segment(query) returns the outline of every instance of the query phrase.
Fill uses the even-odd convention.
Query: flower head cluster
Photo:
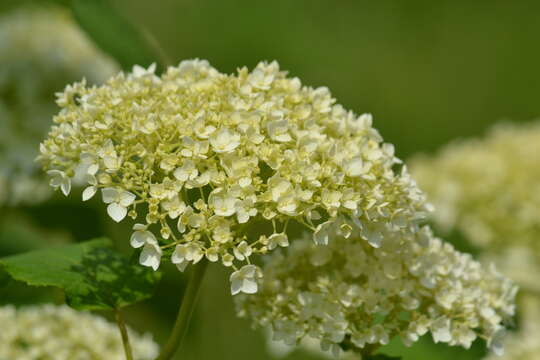
[[[0,359],[57,360],[72,360],[76,359],[99,360],[121,360],[125,359],[121,337],[117,327],[102,318],[88,313],[77,312],[66,306],[40,305],[17,309],[12,306],[5,306],[0,308],[0,321],[2,328],[0,335]],[[158,355],[158,346],[148,335],[140,336],[130,330],[131,344],[135,360],[152,360]]]
[[[56,110],[54,103],[54,93],[64,87],[66,83],[85,77],[92,83],[101,81],[117,71],[114,63],[97,50],[93,45],[77,28],[67,13],[54,7],[32,8],[25,7],[5,14],[0,19],[0,204],[35,203],[42,201],[50,194],[50,190],[34,161],[39,143],[46,133],[50,123],[50,119]]]
[[[435,222],[444,230],[456,229],[463,233],[472,243],[482,248],[489,259],[496,259],[499,267],[523,286],[540,288],[537,278],[540,271],[540,121],[527,124],[517,125],[507,124],[496,126],[485,139],[461,141],[447,146],[438,155],[431,157],[419,157],[411,163],[414,175],[437,209],[433,214]]]
[[[140,263],[157,269],[164,254],[181,270],[205,257],[212,262],[218,261],[236,270],[231,276],[232,292],[256,293],[260,269],[250,263],[250,256],[289,245],[287,226],[291,221],[311,230],[315,243],[328,243],[328,229],[342,219],[349,220],[342,230],[361,229],[360,236],[374,247],[380,247],[385,234],[409,226],[423,217],[425,200],[404,167],[397,174],[392,168],[398,161],[392,145],[383,143],[380,134],[373,128],[371,115],[357,116],[335,103],[328,89],[303,86],[298,78],[288,78],[276,62],[259,64],[250,72],[244,67],[231,76],[220,73],[205,61],[189,60],[168,69],[160,76],[154,75],[154,67],[146,69],[136,66],[131,73],[115,76],[101,87],[89,87],[83,82],[68,86],[56,101],[62,108],[48,137],[41,146],[41,160],[52,179],[51,184],[67,194],[73,178],[82,172],[89,183],[82,196],[85,201],[100,192],[113,220],[121,221],[127,216],[137,220],[131,242],[134,247],[142,248]]]
[[[240,316],[250,317],[256,325],[272,328],[275,339],[290,345],[300,343],[306,336],[320,341],[322,349],[338,353],[342,349],[358,351],[368,345],[384,345],[398,335],[406,345],[410,345],[429,332],[435,341],[468,348],[477,337],[486,339],[490,348],[499,353],[504,324],[513,316],[516,287],[492,268],[484,269],[467,254],[459,253],[450,245],[433,236],[429,227],[422,227],[417,232],[405,231],[388,236],[378,249],[362,240],[358,230],[344,235],[338,226],[331,232],[331,242],[326,246],[317,246],[307,239],[292,244],[287,255],[273,253],[264,269],[265,276],[257,294],[240,296],[236,299]]]

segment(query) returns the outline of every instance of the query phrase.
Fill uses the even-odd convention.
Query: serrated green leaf
[[[78,244],[33,251],[23,254],[0,259],[0,265],[6,273],[14,279],[32,286],[54,286],[64,290],[67,304],[77,309],[98,310],[109,310],[136,303],[152,296],[154,290],[160,278],[160,274],[137,264],[131,264],[130,259],[113,250],[111,241],[107,239],[98,239]]]
[[[133,25],[130,21],[115,9],[111,1],[103,0],[73,0],[71,5],[75,18],[80,26],[99,47],[118,61],[124,70],[131,70],[133,65],[140,65],[146,67],[153,63],[157,63],[159,68],[164,69],[165,65],[163,60],[163,55],[151,37],[147,33]]]

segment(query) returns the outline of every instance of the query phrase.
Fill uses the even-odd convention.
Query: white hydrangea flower
[[[107,211],[109,215],[114,221],[119,222],[124,219],[127,214],[127,208],[132,205],[136,198],[136,196],[129,191],[121,190],[114,188],[103,188],[102,190],[103,202],[108,204]]]
[[[159,245],[157,241],[150,241],[144,245],[139,258],[139,263],[144,266],[151,267],[155,272],[159,268],[163,252]]]
[[[26,359],[59,360],[84,359],[93,360],[124,360],[125,356],[122,341],[118,328],[101,317],[87,312],[78,312],[66,306],[43,305],[22,307],[17,309],[11,305],[0,307],[0,321],[4,329],[0,333],[0,359]],[[158,346],[149,334],[140,335],[129,329],[130,342],[135,360],[153,360],[158,354]]]
[[[291,239],[286,229],[289,222],[300,224],[314,233],[314,240],[322,245],[328,242],[327,230],[338,222],[342,233],[351,232],[352,226],[363,226],[363,238],[374,247],[385,241],[381,234],[414,225],[424,217],[427,210],[424,197],[405,169],[395,173],[393,166],[400,162],[394,155],[393,147],[382,142],[382,138],[372,126],[371,115],[358,116],[335,103],[328,89],[303,86],[298,78],[289,78],[276,62],[259,64],[250,72],[245,67],[230,75],[220,73],[203,60],[188,60],[156,76],[153,69],[136,68],[130,73],[117,75],[100,87],[89,87],[84,82],[68,86],[59,97],[60,109],[48,138],[43,142],[39,159],[46,170],[70,171],[89,159],[95,171],[88,179],[87,199],[98,189],[104,192],[108,213],[117,222],[128,216],[162,236],[144,246],[153,267],[159,254],[156,248],[167,249],[179,246],[179,252],[192,248],[199,249],[208,259],[236,269],[251,264],[250,257],[287,246]],[[192,262],[178,253],[174,260],[180,270]],[[263,233],[251,235],[255,227]],[[340,219],[346,219],[350,224],[342,224]]]
[[[148,226],[141,224],[135,224],[133,227],[134,232],[131,237],[130,242],[131,246],[135,248],[139,248],[143,246],[148,243],[155,242],[157,241],[155,235],[151,232],[147,230]]]
[[[459,253],[450,245],[433,236],[429,228],[403,228],[398,232],[386,232],[380,247],[375,248],[361,238],[361,229],[355,228],[348,239],[342,236],[337,226],[332,228],[328,245],[322,246],[313,243],[309,237],[292,242],[286,255],[278,253],[272,254],[263,270],[265,277],[258,281],[259,291],[255,294],[236,297],[240,317],[249,317],[256,325],[273,328],[274,339],[290,344],[297,344],[307,337],[317,339],[324,351],[339,352],[340,348],[359,350],[370,344],[384,345],[397,335],[409,346],[429,331],[435,341],[468,348],[477,337],[487,339],[489,347],[495,352],[499,350],[501,331],[514,314],[514,299],[517,289],[511,282],[491,268],[484,269],[467,254]],[[453,301],[448,299],[449,290],[454,291]]]
[[[289,246],[289,242],[288,237],[285,233],[281,233],[277,234],[277,233],[272,235],[268,238],[268,242],[267,249],[272,250],[278,246],[282,247],[286,247]]]
[[[205,252],[195,243],[185,244],[177,245],[172,255],[171,262],[177,266],[180,271],[184,271],[185,267],[191,262],[194,264],[198,263],[204,256]]]
[[[99,83],[118,70],[117,66],[94,46],[75,24],[67,12],[53,6],[41,7],[32,7],[26,6],[3,14],[0,19],[0,109],[0,205],[37,204],[47,199],[51,194],[50,188],[47,184],[47,178],[40,173],[34,159],[38,152],[38,144],[46,134],[50,119],[57,109],[51,99],[56,91],[67,83],[85,77],[91,83]],[[51,169],[52,185],[68,195],[71,183],[77,184],[77,180],[68,169]]]
[[[252,294],[257,292],[258,288],[257,281],[261,275],[260,273],[260,269],[254,265],[245,265],[240,269],[232,273],[230,277],[231,285],[231,292],[233,296],[241,292],[247,294]]]
[[[63,171],[55,170],[50,170],[46,172],[50,177],[50,184],[54,189],[60,188],[62,192],[65,196],[69,195],[69,194],[71,190],[71,180]]]
[[[139,257],[139,263],[144,266],[150,267],[156,270],[159,268],[160,263],[163,252],[159,245],[157,240],[154,234],[147,230],[147,226],[142,224],[135,224],[133,228],[134,232],[131,237],[130,242],[131,246],[135,248],[143,247]]]
[[[210,206],[214,208],[214,213],[219,216],[226,217],[233,215],[236,211],[236,206],[238,199],[235,198],[227,194],[219,194],[220,190],[219,189],[211,194],[209,198],[209,202]]]
[[[237,148],[240,144],[240,135],[237,133],[232,131],[227,128],[223,128],[215,132],[214,132],[210,138],[210,143],[212,147],[214,152],[219,153],[223,153],[230,152]]]

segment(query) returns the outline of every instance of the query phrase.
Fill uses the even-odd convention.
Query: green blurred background
[[[405,159],[418,152],[432,152],[452,139],[480,135],[492,124],[500,120],[529,121],[540,115],[540,102],[536,99],[540,89],[540,49],[537,44],[540,33],[540,1],[424,1],[280,0],[266,1],[230,0],[114,0],[115,5],[135,23],[145,27],[157,40],[174,63],[187,58],[203,58],[223,72],[232,72],[239,66],[253,67],[258,61],[275,59],[294,76],[299,76],[306,85],[329,87],[340,103],[358,113],[370,112],[374,115],[375,125],[387,141],[395,144],[398,156]],[[104,206],[96,200],[87,205],[57,197],[38,207],[0,210],[0,252],[4,255],[51,244],[42,238],[56,239],[71,236],[75,242],[101,235],[111,236],[124,251],[128,252],[129,225],[118,225],[105,216]],[[210,267],[182,354],[176,358],[184,360],[227,359],[273,359],[267,352],[263,334],[250,329],[249,322],[235,318],[226,272],[218,266]],[[165,266],[165,277],[155,298],[130,308],[127,315],[129,323],[136,329],[152,331],[162,344],[174,318],[185,284],[185,276]],[[404,359],[481,359],[483,343],[468,351],[433,345],[427,338],[421,344],[406,350],[396,341],[385,351],[391,354],[405,354]],[[61,294],[47,290],[33,290],[13,283],[0,291],[0,302],[29,303],[43,301],[62,301]],[[319,359],[316,355],[295,351],[287,359]],[[2,0],[1,11],[14,6],[19,0]],[[32,226],[47,230],[35,233]]]

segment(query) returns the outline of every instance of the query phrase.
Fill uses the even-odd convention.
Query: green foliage
[[[101,238],[78,244],[38,250],[1,259],[0,264],[4,271],[0,273],[0,279],[6,273],[14,279],[32,286],[52,286],[60,288],[65,292],[67,304],[77,309],[100,310],[109,310],[136,303],[152,296],[155,287],[160,279],[160,274],[151,270],[132,263],[125,256],[113,250],[111,240]]]
[[[75,18],[80,26],[95,43],[103,50],[117,60],[124,70],[131,69],[133,65],[148,66],[155,62],[161,69],[165,68],[165,61],[163,61],[163,55],[150,35],[139,27],[135,27],[132,23],[113,7],[110,0],[71,0],[71,7]]]
[[[366,357],[365,356],[365,360],[400,360],[403,358],[399,357],[389,356],[382,354],[375,354],[377,355],[373,355]]]

